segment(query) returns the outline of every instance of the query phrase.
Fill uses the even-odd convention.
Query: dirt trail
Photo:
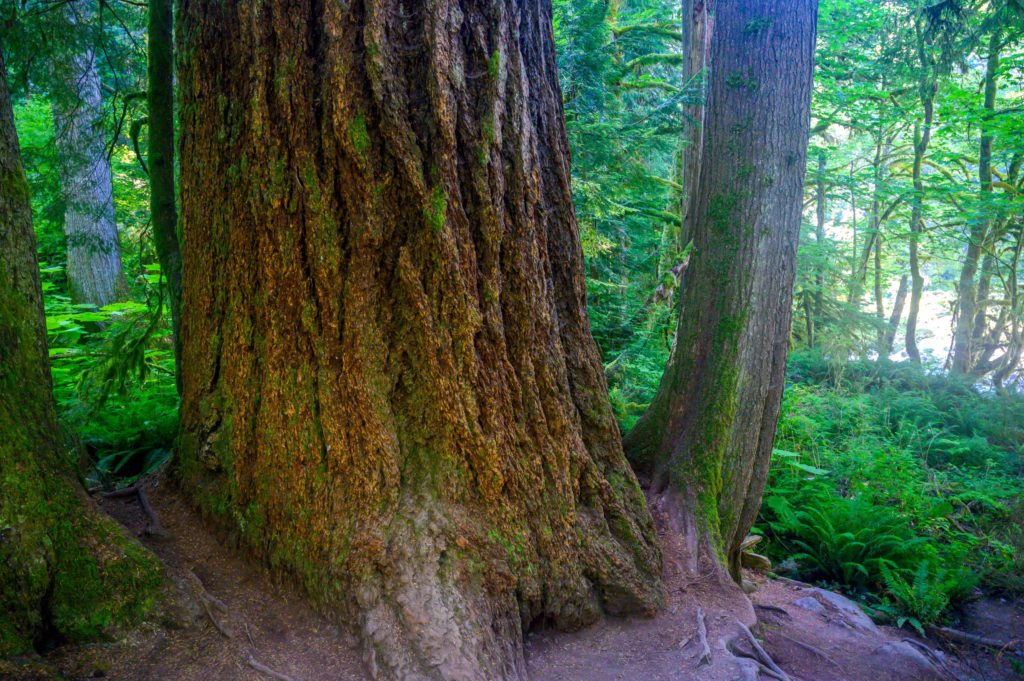
[[[276,678],[298,681],[363,681],[367,679],[354,639],[313,611],[296,588],[271,581],[266,572],[237,555],[228,544],[209,530],[175,491],[151,483],[147,493],[166,533],[163,538],[143,537],[143,541],[165,562],[178,595],[159,624],[152,624],[115,643],[63,649],[24,667],[17,677],[0,665],[0,678],[106,678],[121,681],[256,681]],[[1007,680],[1016,678],[1009,656],[993,656],[977,649],[962,657],[938,651],[933,642],[914,639],[904,631],[875,626],[853,604],[839,596],[797,582],[756,578],[757,589],[751,597],[759,622],[756,633],[782,673],[794,681],[846,681]],[[665,550],[667,605],[654,619],[607,620],[578,633],[537,632],[527,638],[527,658],[532,681],[660,681],[664,680],[758,678],[757,664],[722,665],[720,638],[734,609],[704,610],[698,603],[708,603],[707,585],[685,577],[676,546],[656,512]],[[983,633],[1004,638],[1024,637],[1024,616],[1013,604],[976,604],[973,615]],[[101,500],[101,505],[131,531],[141,534],[148,520],[134,497]],[[708,636],[697,635],[699,621]],[[250,662],[266,667],[259,672]],[[772,679],[770,671],[759,678]]]

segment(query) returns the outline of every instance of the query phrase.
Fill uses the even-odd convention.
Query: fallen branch
[[[705,664],[710,664],[711,660],[711,650],[707,640],[707,631],[704,610],[698,606],[697,615],[697,634],[702,648],[702,652],[701,656],[698,660],[698,666]]]
[[[255,670],[279,681],[294,681],[294,679],[287,675],[276,671],[260,663],[250,656],[247,661],[250,667],[251,667]]]

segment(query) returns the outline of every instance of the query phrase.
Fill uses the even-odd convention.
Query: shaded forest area
[[[499,0],[216,1],[212,0],[6,0],[0,16],[0,678],[158,678],[603,679],[816,679],[1024,679],[1024,7],[1016,0]]]

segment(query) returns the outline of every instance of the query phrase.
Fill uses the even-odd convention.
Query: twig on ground
[[[142,487],[138,486],[136,490],[139,503],[149,520],[148,526],[144,529],[144,533],[156,537],[162,537],[166,534]]]
[[[287,675],[276,671],[260,663],[250,656],[248,659],[248,663],[253,669],[279,681],[294,681],[294,679]]]

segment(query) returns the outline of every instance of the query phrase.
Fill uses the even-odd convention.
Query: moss
[[[365,118],[362,114],[357,114],[350,122],[348,128],[348,132],[350,140],[354,149],[361,157],[366,155],[370,148],[371,142],[369,135]]]
[[[447,205],[447,198],[441,185],[435,185],[428,198],[427,205],[424,210],[424,215],[428,224],[434,231],[440,233],[443,229],[446,221]]]
[[[497,80],[500,71],[501,61],[501,54],[499,49],[495,49],[492,54],[488,62],[488,75],[493,80]]]
[[[761,16],[752,19],[745,25],[744,32],[749,35],[757,35],[769,29],[773,24],[773,18]]]

